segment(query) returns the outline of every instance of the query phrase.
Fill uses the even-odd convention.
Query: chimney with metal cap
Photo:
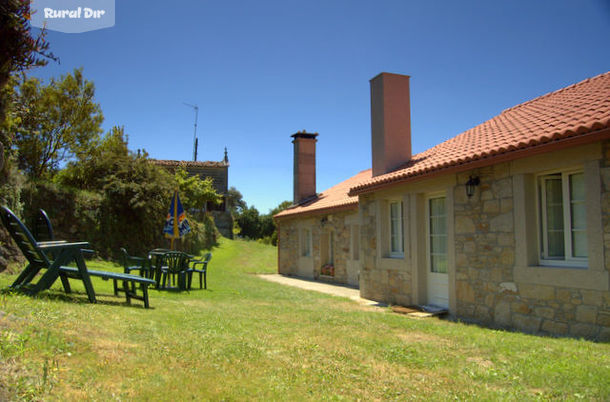
[[[297,204],[316,195],[316,152],[315,148],[317,140],[318,133],[308,133],[304,130],[292,135],[294,147],[294,167],[293,180],[294,186],[293,199],[293,203]]]

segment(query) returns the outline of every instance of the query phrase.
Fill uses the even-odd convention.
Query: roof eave
[[[292,218],[301,218],[305,216],[310,217],[318,215],[323,215],[331,213],[342,212],[353,209],[356,210],[358,209],[358,201],[350,203],[337,206],[333,206],[324,208],[307,211],[300,212],[291,214],[281,215],[280,216],[276,215],[272,218],[275,220],[282,220]]]
[[[606,139],[610,139],[610,128],[604,126],[604,128],[575,136],[559,139],[552,141],[534,145],[523,149],[510,150],[500,154],[497,154],[463,163],[457,164],[403,177],[391,178],[385,181],[358,188],[354,187],[350,189],[348,196],[356,196],[373,192],[409,182],[415,182],[432,177],[450,173],[457,173],[495,164],[514,160],[580,145],[584,145]]]

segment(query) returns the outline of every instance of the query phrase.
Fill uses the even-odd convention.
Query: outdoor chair
[[[160,288],[164,262],[164,255],[171,250],[162,248],[157,248],[149,251],[148,256],[149,264],[151,268],[151,279],[154,279],[156,283],[156,288],[158,289]]]
[[[124,291],[128,304],[132,298],[144,301],[145,308],[149,308],[148,291],[148,285],[155,284],[153,280],[129,274],[101,271],[88,270],[82,253],[83,249],[90,247],[88,242],[76,242],[56,241],[38,242],[24,224],[13,214],[11,210],[3,206],[0,210],[0,218],[9,233],[22,252],[28,263],[10,287],[33,295],[43,290],[49,289],[59,277],[66,293],[71,293],[69,278],[82,280],[90,303],[96,303],[96,295],[90,277],[96,276],[106,280],[113,279],[115,294],[119,291]],[[130,289],[129,283],[139,283],[143,296],[136,295],[135,290]],[[32,283],[33,279],[43,270],[45,270],[36,284]],[[66,266],[72,262],[76,262],[76,267]],[[122,288],[118,286],[118,281],[122,282]]]
[[[48,215],[44,209],[39,209],[38,214],[33,223],[33,228],[34,228],[32,233],[37,242],[43,242],[48,243],[52,242],[61,243],[67,242],[63,240],[56,241],[52,224],[48,216]],[[86,249],[82,249],[81,252],[84,257],[90,257],[95,254],[95,250]],[[53,258],[53,253],[48,251],[47,256],[52,260]]]
[[[187,290],[187,274],[189,259],[189,255],[179,251],[169,251],[164,254],[163,259],[162,273],[161,288],[167,288],[173,284],[176,285],[176,276],[177,278],[177,285],[179,290]],[[172,284],[169,284],[171,280]]]
[[[52,225],[48,216],[44,209],[40,209],[38,214],[34,222],[33,229],[33,235],[37,241],[54,241],[55,239]]]
[[[188,272],[188,288],[191,289],[192,279],[193,273],[198,273],[199,275],[200,289],[207,289],[207,266],[212,257],[212,253],[208,252],[204,256],[203,260],[191,259],[191,266]],[[202,284],[202,277],[203,279],[203,287]]]
[[[130,274],[133,271],[138,271],[141,277],[152,278],[152,271],[150,261],[148,258],[139,257],[130,255],[125,248],[120,248],[121,254],[120,259],[124,269],[124,273]]]

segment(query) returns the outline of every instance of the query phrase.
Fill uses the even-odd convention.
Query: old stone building
[[[165,168],[171,172],[175,172],[179,167],[183,167],[187,172],[189,176],[198,176],[202,179],[211,178],[216,192],[222,196],[222,203],[219,205],[210,202],[200,208],[213,216],[216,226],[222,235],[229,238],[233,238],[233,220],[231,215],[227,208],[228,180],[228,176],[229,162],[226,147],[224,157],[222,161],[188,161],[166,160],[150,160],[154,163]]]
[[[409,76],[383,73],[371,80],[372,169],[368,171],[368,177],[352,178],[344,199],[350,200],[350,211],[332,215],[336,225],[332,228],[346,238],[346,227],[358,228],[359,239],[341,243],[348,254],[358,254],[360,292],[363,297],[394,304],[435,306],[447,309],[452,316],[493,326],[517,329],[528,332],[587,337],[602,340],[610,340],[610,72],[600,75],[505,110],[501,114],[426,151],[411,155]],[[311,208],[324,200],[324,193],[277,216],[280,227],[279,270],[283,273],[301,274],[300,233],[321,231],[331,215],[315,215]],[[312,235],[310,250],[315,253],[315,241],[323,245],[326,240]],[[314,269],[324,261],[312,258]],[[330,211],[335,206],[327,201],[326,208]],[[346,242],[359,248],[356,253]]]

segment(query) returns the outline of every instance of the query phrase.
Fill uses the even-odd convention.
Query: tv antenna
[[[197,133],[197,129],[198,111],[199,109],[197,105],[194,105],[183,102],[183,104],[192,108],[195,110],[194,134],[193,145],[193,161],[197,161],[197,154],[198,144]]]

